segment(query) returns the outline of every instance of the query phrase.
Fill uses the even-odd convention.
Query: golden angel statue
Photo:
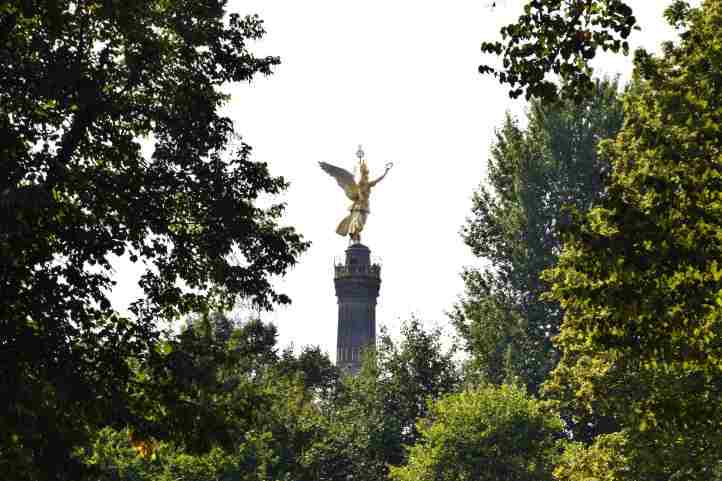
[[[371,188],[380,182],[387,174],[393,165],[392,163],[387,163],[385,172],[375,180],[369,182],[369,172],[367,164],[364,158],[364,153],[360,145],[356,154],[359,159],[360,175],[358,182],[354,180],[354,175],[342,168],[323,162],[319,162],[320,167],[335,179],[346,195],[353,202],[350,208],[350,214],[340,222],[336,230],[337,234],[344,236],[349,235],[352,242],[360,243],[360,235],[366,222],[369,212],[369,200]]]

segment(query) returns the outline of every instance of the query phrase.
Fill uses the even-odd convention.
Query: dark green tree
[[[123,480],[220,479],[258,481],[269,479],[314,479],[304,453],[319,442],[325,430],[320,406],[326,379],[335,368],[317,348],[306,348],[296,357],[289,348],[278,356],[275,326],[255,320],[239,323],[231,320],[221,313],[194,317],[180,333],[162,345],[162,360],[154,365],[155,370],[148,376],[154,381],[153,388],[146,386],[138,408],[145,416],[144,430],[130,429],[119,426],[104,428],[95,435],[92,443],[79,458],[93,471],[93,479]]]
[[[324,410],[325,428],[322,440],[313,447],[309,456],[313,464],[308,467],[321,480],[375,480],[386,479],[389,465],[398,465],[404,461],[406,450],[420,438],[416,422],[428,414],[428,402],[458,389],[460,380],[453,358],[455,347],[445,350],[441,345],[442,333],[438,328],[426,332],[418,319],[412,319],[402,326],[400,343],[395,343],[386,332],[380,336],[377,351],[368,351],[361,374],[346,377],[337,396]]]
[[[633,84],[625,99],[625,125],[618,135],[602,144],[602,151],[613,167],[608,187],[596,207],[567,225],[563,250],[558,264],[546,274],[552,284],[550,299],[560,303],[565,315],[556,343],[564,354],[549,384],[549,391],[576,408],[615,417],[625,442],[616,444],[629,460],[624,479],[710,479],[721,459],[722,345],[722,147],[722,0],[705,0],[698,9],[680,8],[678,4],[667,11],[667,19],[680,30],[679,42],[664,44],[661,56],[636,56]]]
[[[283,274],[306,246],[293,229],[279,226],[282,205],[260,208],[253,203],[259,196],[274,195],[285,189],[284,179],[271,176],[265,164],[251,160],[249,147],[235,140],[232,122],[218,112],[228,98],[219,88],[225,83],[251,80],[256,73],[269,74],[278,61],[277,57],[256,58],[247,45],[264,34],[259,18],[227,14],[224,1],[10,1],[0,4],[0,303],[0,470],[13,479],[79,479],[68,452],[99,425],[130,418],[127,399],[133,375],[128,359],[145,360],[153,351],[159,321],[232,304],[240,295],[262,307],[289,300],[272,289],[268,276]],[[133,305],[131,318],[122,317],[112,309],[107,295],[113,284],[109,255],[125,255],[148,266],[140,281],[145,296]],[[143,140],[153,150],[149,158],[140,154]]]
[[[320,346],[305,346],[298,355],[294,355],[292,348],[285,349],[278,362],[278,371],[286,376],[299,375],[306,389],[314,391],[322,401],[331,399],[339,392],[341,379],[341,372],[338,367],[333,364],[325,353],[321,351]]]
[[[400,343],[394,343],[386,332],[381,337],[375,356],[378,372],[378,393],[383,409],[383,418],[393,419],[398,428],[399,439],[396,445],[386,446],[387,463],[398,464],[404,459],[406,447],[415,444],[419,437],[416,422],[427,414],[429,401],[458,390],[460,382],[459,373],[454,358],[457,348],[453,343],[447,350],[442,346],[443,332],[438,326],[426,332],[418,318],[412,318],[402,325]]]
[[[471,355],[469,368],[491,383],[522,382],[533,393],[537,393],[541,384],[557,362],[558,354],[550,340],[558,331],[562,313],[558,303],[540,299],[547,287],[540,277],[543,270],[553,265],[562,245],[557,228],[569,218],[563,211],[568,207],[585,211],[603,192],[603,175],[607,165],[596,153],[599,140],[613,136],[621,126],[623,115],[616,81],[596,81],[594,97],[578,105],[570,101],[549,105],[536,101],[531,102],[525,128],[509,116],[497,134],[488,165],[488,180],[474,193],[472,213],[461,233],[474,255],[487,264],[482,269],[467,269],[464,273],[466,293],[451,316]]]
[[[630,6],[631,2],[620,0],[530,0],[525,2],[523,13],[516,22],[501,28],[501,41],[486,41],[481,44],[482,52],[498,56],[502,66],[481,65],[478,70],[484,74],[492,74],[503,84],[508,84],[510,97],[515,98],[523,94],[528,99],[537,98],[547,102],[561,98],[578,102],[594,93],[593,69],[590,64],[598,50],[628,53],[629,47],[627,39],[637,23]]]
[[[262,387],[269,372],[274,369],[278,360],[276,343],[277,335],[275,326],[254,319],[238,325],[221,313],[199,316],[189,321],[179,334],[163,342],[157,359],[136,372],[146,381],[140,385],[134,412],[141,419],[143,431],[136,430],[139,437],[146,436],[172,440],[176,446],[188,453],[204,453],[215,447],[234,450],[242,433],[254,428],[260,412],[269,409],[270,399]]]

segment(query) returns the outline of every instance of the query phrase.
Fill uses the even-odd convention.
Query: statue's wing
[[[343,189],[349,199],[353,201],[356,201],[358,197],[358,192],[357,185],[352,174],[345,169],[323,162],[319,162],[320,167],[327,173],[332,176]]]

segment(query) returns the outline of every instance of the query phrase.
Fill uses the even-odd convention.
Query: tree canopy
[[[508,117],[497,133],[488,162],[488,178],[473,195],[472,213],[463,228],[462,236],[474,255],[487,264],[483,268],[464,270],[466,292],[451,318],[462,337],[471,356],[470,364],[486,381],[494,383],[517,380],[536,393],[559,356],[550,339],[558,333],[562,312],[557,303],[542,299],[542,293],[548,288],[541,278],[543,270],[554,265],[562,244],[558,228],[570,219],[566,209],[586,211],[601,194],[609,164],[597,155],[598,140],[614,136],[622,124],[622,105],[616,81],[597,80],[593,97],[579,104],[569,101],[548,105],[536,100],[531,103],[524,123]]]
[[[591,62],[598,50],[628,53],[629,47],[627,39],[636,26],[637,22],[629,2],[622,0],[532,0],[525,2],[524,11],[517,21],[501,28],[501,41],[484,41],[481,45],[482,52],[498,56],[502,67],[485,64],[478,67],[481,74],[492,74],[503,84],[508,84],[510,97],[515,98],[524,94],[527,100],[535,98],[548,102],[561,98],[578,102],[592,95],[594,84]]]
[[[488,385],[445,397],[434,404],[428,418],[420,420],[418,425],[422,436],[421,442],[410,449],[409,460],[403,467],[391,467],[391,479],[395,481],[474,480],[487,481],[517,480],[540,481],[552,480],[552,469],[556,456],[556,440],[561,434],[563,423],[550,405],[527,396],[523,389],[509,385],[498,387]]]
[[[128,358],[147,358],[157,336],[157,322],[232,304],[240,296],[264,308],[289,299],[271,288],[270,276],[283,274],[307,246],[293,229],[279,225],[283,205],[257,206],[258,198],[278,194],[287,186],[283,178],[271,176],[265,163],[252,161],[250,147],[239,140],[230,120],[218,112],[228,97],[219,88],[226,82],[248,81],[258,74],[268,74],[279,61],[277,57],[255,57],[248,43],[263,36],[263,23],[256,17],[227,14],[225,1],[8,1],[0,5],[0,299],[0,394],[2,463],[27,468],[28,476],[73,477],[66,448],[83,439],[94,425],[129,418],[126,395],[132,376]],[[118,315],[107,298],[114,284],[110,262],[112,253],[146,265],[140,284],[145,295],[132,305],[132,317]]]
[[[552,285],[549,298],[559,302],[565,313],[557,343],[564,355],[551,380],[548,390],[578,409],[614,416],[628,442],[622,444],[630,460],[628,479],[707,479],[719,460],[722,392],[722,277],[720,273],[722,228],[722,82],[722,1],[705,0],[699,8],[667,11],[668,18],[681,30],[679,43],[665,43],[661,56],[637,55],[632,86],[625,98],[625,125],[616,137],[602,143],[602,151],[613,167],[607,188],[595,207],[566,226],[560,262],[546,274]]]
[[[297,356],[287,349],[279,356],[275,327],[255,319],[242,323],[234,322],[221,313],[196,318],[163,346],[164,356],[156,371],[146,373],[157,385],[157,395],[148,396],[151,401],[142,409],[148,419],[145,430],[119,426],[108,426],[95,433],[90,444],[77,451],[76,455],[90,473],[88,479],[117,480],[169,481],[178,479],[209,480],[264,481],[268,479],[313,479],[309,466],[315,466],[307,454],[325,431],[320,405],[323,400],[314,383],[325,377],[338,378],[338,373],[325,355],[317,354],[318,348],[305,348]],[[328,373],[321,376],[308,376],[319,372]]]
[[[589,63],[598,50],[627,51],[626,40],[637,20],[622,0],[529,0],[518,23],[503,28],[501,42],[483,44],[483,51],[500,55],[502,69],[490,71],[516,95],[531,98],[526,123],[508,117],[495,137],[487,186],[479,187],[463,235],[472,252],[490,265],[464,273],[467,291],[452,316],[471,358],[460,370],[455,345],[444,350],[441,329],[425,330],[416,318],[402,325],[400,343],[383,331],[358,375],[342,374],[318,347],[278,349],[276,328],[257,319],[239,323],[223,314],[239,298],[261,309],[289,301],[270,281],[293,265],[308,244],[280,219],[285,206],[272,203],[287,183],[256,161],[220,109],[228,99],[221,86],[270,73],[278,58],[255,56],[248,45],[265,33],[260,18],[227,13],[224,0],[55,1],[6,1],[0,8],[0,473],[8,479],[34,481],[90,479],[112,481],[236,480],[587,480],[628,481],[722,479],[722,88],[722,0],[704,0],[697,9],[676,0],[664,14],[681,35],[677,43],[665,43],[659,56],[637,51],[633,81],[621,94],[615,81],[594,81]],[[124,316],[111,307],[112,255],[144,263],[143,295]],[[162,330],[162,322],[186,320],[180,331]]]
[[[340,481],[350,479],[371,481],[388,478],[389,466],[400,465],[405,461],[408,449],[418,441],[417,421],[428,414],[430,402],[457,390],[461,384],[453,358],[455,348],[443,349],[441,343],[441,331],[437,329],[425,330],[418,319],[413,318],[402,325],[400,342],[395,343],[387,333],[382,333],[377,349],[367,352],[361,373],[357,376],[346,376],[336,395],[323,409],[324,434],[314,446],[309,457],[314,459],[316,479]]]

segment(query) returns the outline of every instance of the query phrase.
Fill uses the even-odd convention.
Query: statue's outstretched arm
[[[368,183],[372,187],[374,186],[382,180],[388,174],[389,170],[393,167],[393,163],[390,162],[386,164],[385,172],[384,172],[381,176],[374,180]]]

